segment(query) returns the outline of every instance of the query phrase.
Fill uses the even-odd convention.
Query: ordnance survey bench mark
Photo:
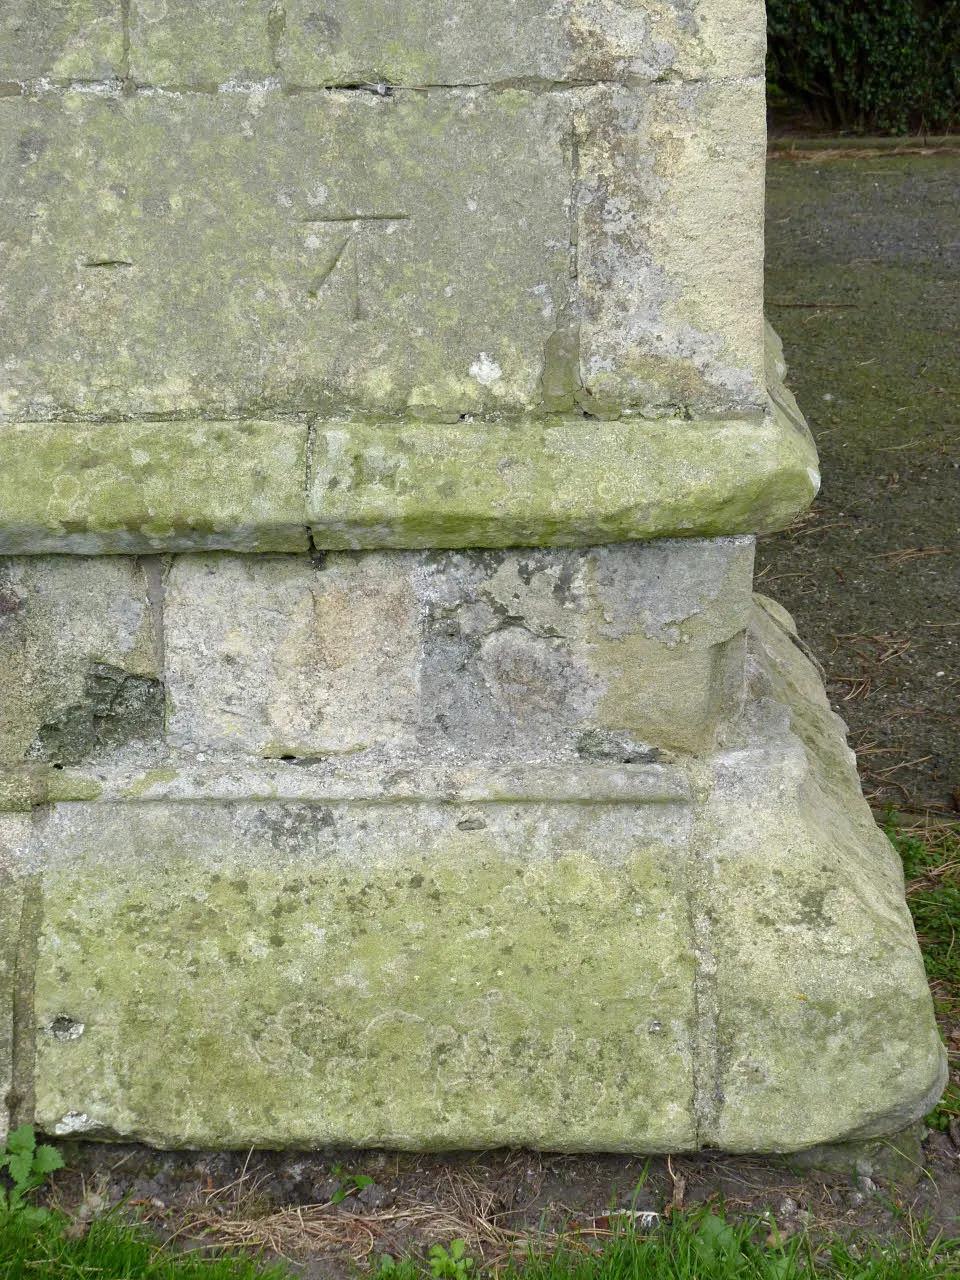
[[[334,214],[303,219],[304,227],[317,229],[307,231],[304,238],[304,249],[321,251],[325,246],[320,233],[321,228],[350,228],[345,236],[339,236],[323,264],[307,285],[307,295],[317,300],[336,275],[343,275],[346,281],[347,295],[346,315],[349,320],[361,320],[365,315],[361,292],[361,248],[367,227],[386,229],[388,234],[392,233],[397,223],[411,220],[407,213],[357,212],[349,215]]]

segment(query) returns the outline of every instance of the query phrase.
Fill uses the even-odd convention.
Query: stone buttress
[[[0,1077],[8,1115],[51,1133],[202,1147],[376,1145],[424,1149],[522,1144],[561,1151],[786,1151],[891,1132],[922,1116],[941,1091],[944,1061],[895,852],[871,820],[842,729],[783,609],[752,593],[753,537],[787,525],[818,489],[817,456],[763,319],[764,15],[760,0],[327,0],[12,1],[0,13]]]

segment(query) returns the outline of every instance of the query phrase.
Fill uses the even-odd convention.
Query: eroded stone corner
[[[830,710],[819,676],[777,617],[758,609],[750,632],[751,691],[739,746],[735,740],[710,763],[712,778],[699,809],[697,838],[705,854],[695,908],[703,920],[712,958],[698,979],[706,979],[715,1031],[705,1047],[715,1073],[712,1090],[704,1073],[701,1142],[735,1152],[788,1151],[893,1132],[928,1112],[943,1088],[945,1063],[922,961],[903,891],[902,869],[894,849],[872,820],[839,719]]]

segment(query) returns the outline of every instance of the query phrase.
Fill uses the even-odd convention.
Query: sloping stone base
[[[522,1145],[564,1151],[786,1151],[895,1131],[923,1114],[940,1094],[946,1069],[896,856],[861,797],[852,753],[782,609],[758,596],[748,632],[746,701],[722,725],[708,754],[662,753],[659,760],[483,765],[371,776],[280,761],[173,772],[138,789],[0,815],[6,1000],[0,1035],[15,1118],[31,1112],[44,1131],[191,1147],[303,1147],[333,1143],[425,1149]]]

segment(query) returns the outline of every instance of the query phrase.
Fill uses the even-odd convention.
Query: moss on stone
[[[239,806],[236,810],[129,804],[69,817],[72,857],[45,876],[44,923],[37,979],[38,1120],[48,1132],[67,1131],[84,1115],[88,1131],[137,1137],[163,1145],[307,1145],[334,1140],[419,1148],[496,1145],[508,1139],[556,1149],[675,1149],[692,1146],[690,1036],[693,961],[679,865],[668,849],[632,834],[629,810],[572,807],[551,817],[535,807],[482,806],[469,827],[441,808]],[[65,1015],[84,1026],[83,1036],[64,1042],[44,1030]],[[549,829],[552,848],[547,858],[534,851]]]

